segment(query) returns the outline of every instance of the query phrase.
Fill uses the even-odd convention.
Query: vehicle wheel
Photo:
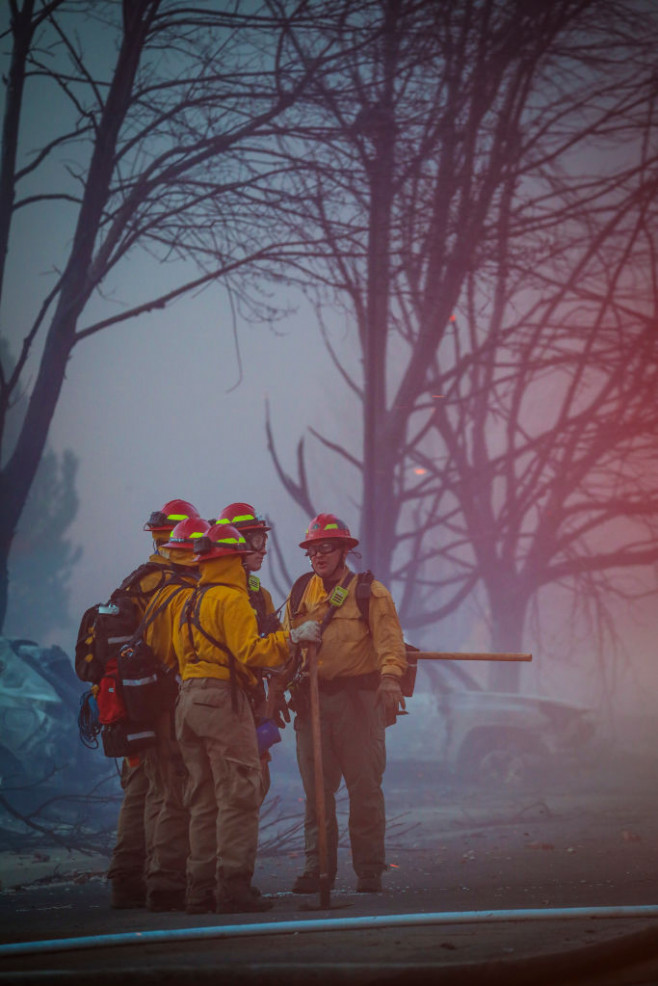
[[[526,786],[530,779],[528,759],[524,753],[511,747],[489,750],[481,759],[477,769],[478,779],[483,783],[512,788],[520,788]]]
[[[513,735],[504,731],[486,732],[469,736],[465,743],[460,756],[460,770],[474,783],[498,788],[519,789],[531,784],[535,776],[538,760],[544,756],[545,752],[533,738],[522,735]]]

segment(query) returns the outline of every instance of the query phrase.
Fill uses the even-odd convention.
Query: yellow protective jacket
[[[346,599],[336,610],[323,632],[322,643],[318,653],[318,677],[325,680],[367,674],[374,671],[400,678],[407,667],[406,654],[402,631],[393,599],[384,585],[376,580],[371,583],[371,595],[369,612],[370,630],[361,615],[355,595],[357,582],[356,576],[350,582]],[[329,607],[329,596],[320,577],[313,575],[305,589],[295,614],[290,613],[290,596],[286,602],[283,626],[288,629],[309,620],[322,621]]]
[[[289,634],[282,630],[261,638],[258,633],[256,618],[248,596],[246,575],[239,556],[207,559],[200,564],[200,577],[196,592],[203,590],[197,612],[198,620],[206,633],[228,648],[235,658],[238,683],[248,688],[257,684],[258,678],[249,668],[279,667],[289,659]],[[229,680],[229,656],[208,639],[195,625],[191,617],[196,601],[193,594],[184,609],[174,632],[174,645],[183,679],[198,678],[215,678]]]
[[[154,595],[152,591],[163,585],[168,573],[174,569],[169,559],[160,554],[154,553],[149,556],[148,563],[159,566],[162,570],[156,569],[149,571],[137,581],[137,590],[130,594],[138,609],[141,620]]]
[[[180,612],[185,602],[190,596],[198,581],[198,572],[191,571],[178,567],[171,573],[172,582],[165,585],[150,598],[144,616],[144,624],[143,637],[158,659],[171,668],[178,668],[178,662],[173,643],[174,634],[180,620]]]

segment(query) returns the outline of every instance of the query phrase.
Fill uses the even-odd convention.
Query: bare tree
[[[7,416],[21,391],[30,395],[18,437],[11,447],[4,445],[0,477],[0,626],[6,610],[7,559],[18,521],[37,469],[73,347],[89,336],[151,310],[159,309],[221,276],[238,293],[246,291],[242,272],[274,255],[279,259],[296,245],[268,235],[261,221],[265,192],[273,189],[282,162],[268,158],[267,142],[329,50],[325,42],[309,33],[310,2],[289,3],[179,4],[171,0],[10,0],[11,26],[2,39],[11,43],[0,168],[0,285],[6,285],[6,266],[13,225],[25,215],[56,205],[60,208],[61,254],[53,258],[51,276],[32,323],[12,330],[22,341],[14,367],[3,367],[0,377],[0,438],[6,435]],[[167,289],[135,299],[114,314],[99,314],[98,303],[109,283],[114,289],[138,252],[148,252],[157,263],[194,259],[198,267],[177,266]],[[27,123],[35,133],[35,112],[52,105],[61,111],[49,118],[42,144],[30,148]],[[30,386],[33,361],[39,365]]]
[[[511,297],[524,321],[513,333],[499,332],[485,318],[479,330],[475,305],[471,313],[483,346],[452,381],[442,380],[445,397],[432,414],[432,427],[444,454],[422,458],[426,484],[441,494],[430,525],[443,536],[435,539],[434,556],[468,583],[477,572],[486,593],[493,649],[521,649],[530,602],[548,585],[565,585],[583,613],[588,611],[599,628],[611,625],[607,607],[617,593],[632,593],[625,572],[646,570],[635,595],[656,587],[651,569],[658,560],[656,480],[658,474],[656,396],[656,315],[622,303],[622,291],[612,289],[619,273],[607,251],[609,285],[601,296],[565,281],[531,311]],[[422,595],[432,596],[432,579],[422,577],[432,566],[432,550],[408,562],[405,577],[419,581]],[[515,685],[518,675],[500,667],[491,678],[496,687]],[[594,250],[575,268],[582,277]]]
[[[583,576],[574,587],[584,592],[584,573],[647,560],[647,554],[631,549],[584,565],[582,555],[592,552],[591,523],[576,524],[573,500],[589,504],[612,524],[638,497],[614,507],[592,497],[604,456],[610,472],[647,425],[620,370],[631,352],[647,355],[644,320],[653,309],[647,205],[654,193],[655,159],[646,141],[656,83],[653,56],[658,20],[643,4],[562,0],[530,5],[513,2],[422,3],[382,0],[351,22],[353,51],[348,69],[319,75],[315,88],[316,131],[307,134],[306,170],[298,174],[298,211],[316,238],[324,237],[324,256],[298,268],[296,279],[307,286],[315,279],[318,311],[337,301],[348,309],[357,328],[359,361],[340,360],[326,327],[325,340],[346,384],[362,403],[362,450],[325,435],[316,437],[355,470],[362,489],[361,538],[366,561],[382,579],[396,583],[404,625],[421,628],[456,610],[483,580],[492,612],[494,647],[514,650],[522,638],[527,602],[541,585],[568,577],[559,551],[580,559]],[[561,377],[565,391],[544,437],[543,456],[554,472],[554,490],[569,489],[570,535],[546,549],[547,529],[524,503],[546,495],[546,474],[527,465],[541,444],[531,402]],[[280,462],[269,423],[272,454],[286,487],[305,510],[314,511],[317,499],[300,444],[297,479]],[[623,291],[639,261],[645,274],[636,310],[635,344],[619,329]],[[589,438],[596,426],[608,445],[583,455],[579,426]],[[629,438],[611,448],[609,425],[621,413]],[[527,551],[535,566],[542,557],[542,574],[532,580],[522,564]],[[652,386],[651,370],[638,364],[644,395]],[[595,351],[599,379],[586,369]],[[592,404],[585,427],[584,403]],[[645,523],[653,507],[642,507]]]

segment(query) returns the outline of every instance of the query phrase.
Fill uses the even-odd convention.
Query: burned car
[[[4,811],[16,818],[34,818],[35,811],[40,819],[61,820],[79,814],[80,805],[85,805],[85,811],[93,804],[87,792],[98,787],[106,777],[113,790],[116,772],[113,761],[107,761],[98,750],[86,748],[80,741],[78,718],[84,684],[77,679],[69,657],[57,646],[41,647],[33,641],[0,637],[0,788]]]
[[[508,786],[524,786],[537,774],[577,762],[592,753],[595,730],[594,718],[590,710],[568,702],[537,696],[486,691],[457,661],[419,662],[417,685],[413,697],[407,700],[408,716],[400,718],[394,732],[387,737],[387,754],[389,761],[404,760],[431,762],[464,780]]]
[[[32,783],[42,781],[76,757],[78,752],[75,725],[81,690],[66,653],[57,647],[42,648],[30,640],[0,638],[0,771],[4,786],[23,782]]]

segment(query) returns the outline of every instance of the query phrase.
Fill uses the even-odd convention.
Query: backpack
[[[149,723],[135,723],[128,720],[125,704],[123,700],[123,690],[117,667],[117,659],[113,657],[108,662],[98,685],[94,685],[82,698],[78,724],[82,742],[89,748],[98,748],[98,737],[100,733],[104,755],[111,758],[132,757],[156,743],[156,733]]]
[[[112,594],[107,603],[99,603],[86,609],[80,623],[75,648],[75,672],[82,681],[98,684],[110,659],[117,658],[122,646],[129,642],[140,622],[140,612],[134,600],[148,598],[160,589],[172,572],[172,568],[148,561],[130,574]],[[139,588],[140,581],[147,575],[156,571],[162,576],[152,589],[144,591]]]
[[[123,699],[121,682],[118,675],[117,658],[111,658],[106,665],[105,672],[98,685],[95,697],[98,710],[98,720],[101,726],[107,726],[127,718],[125,705]]]
[[[361,617],[370,631],[370,623],[369,614],[371,594],[371,585],[374,579],[373,572],[367,571],[356,575],[357,582],[355,592],[355,596]],[[412,655],[419,649],[405,642],[407,667],[400,680],[400,686],[404,697],[412,697],[414,690],[417,671],[417,659]],[[289,597],[291,615],[295,614],[301,602],[304,592],[315,572],[310,571],[305,573],[296,580],[291,589]]]
[[[180,577],[176,569],[150,561],[139,567],[124,580],[106,604],[97,604],[86,611],[81,622],[75,653],[75,666],[78,677],[93,684],[92,692],[87,694],[87,707],[93,696],[98,714],[96,727],[92,722],[87,708],[82,710],[78,722],[82,742],[89,746],[100,731],[104,754],[111,758],[133,756],[156,743],[156,734],[150,722],[162,710],[172,708],[178,691],[177,675],[159,660],[143,639],[142,634],[151,621],[168,605],[170,598],[143,619],[134,599],[152,598],[166,583],[176,582]],[[143,591],[139,585],[142,579],[153,571],[161,575],[154,586]]]
[[[149,723],[133,723],[126,720],[120,720],[114,723],[103,726],[101,736],[104,755],[110,758],[122,758],[136,756],[156,743],[157,739],[154,729]]]
[[[173,710],[179,689],[180,676],[176,670],[165,665],[157,656],[144,638],[144,634],[149,625],[170,605],[175,595],[186,588],[193,588],[192,584],[175,572],[166,580],[165,585],[174,585],[176,590],[150,612],[148,606],[143,619],[130,638],[120,649],[118,660],[118,674],[127,720],[137,722],[152,719],[161,713]]]

